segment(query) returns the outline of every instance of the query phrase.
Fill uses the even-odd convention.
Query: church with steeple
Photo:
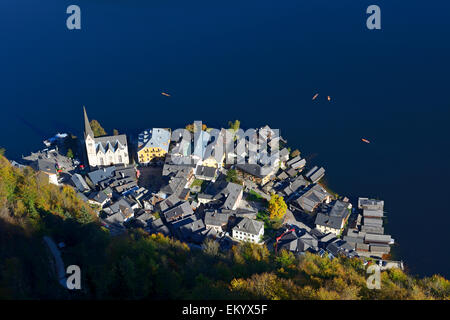
[[[91,167],[99,167],[115,165],[129,165],[129,157],[127,139],[125,134],[109,136],[95,137],[89,122],[85,107],[83,107],[84,115],[84,137],[88,161]]]

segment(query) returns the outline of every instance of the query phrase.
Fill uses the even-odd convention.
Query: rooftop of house
[[[149,129],[145,130],[139,134],[138,139],[138,149],[140,150],[146,148],[158,148],[168,152],[170,143],[171,134],[168,129],[158,128]]]
[[[181,200],[177,194],[171,194],[170,196],[163,200],[158,203],[158,205],[161,211],[163,212],[173,207],[179,203],[181,202]]]
[[[102,191],[95,191],[91,193],[88,198],[89,200],[94,201],[101,204],[109,199],[107,195]]]
[[[213,179],[215,177],[216,171],[217,170],[215,167],[201,166],[197,166],[197,168],[195,174],[197,176],[199,176]]]
[[[299,155],[295,157],[286,162],[286,165],[289,166],[290,166],[295,163],[301,160],[301,159],[300,155]]]
[[[205,213],[205,217],[204,220],[206,225],[213,226],[222,226],[228,223],[228,221],[231,215],[230,214],[214,212],[209,211]]]
[[[194,169],[192,165],[178,164],[173,163],[169,161],[166,161],[163,167],[162,175],[165,176],[172,176],[179,175],[181,174],[186,176],[190,175],[193,171]]]
[[[266,165],[254,164],[248,163],[244,163],[242,164],[236,164],[236,168],[242,171],[259,178],[264,178],[269,175],[273,174],[274,170],[274,167]]]
[[[264,229],[264,224],[263,222],[247,218],[241,218],[237,224],[233,229],[234,230],[243,232],[255,235],[259,235],[260,231]]]
[[[340,253],[343,253],[344,254],[352,250],[353,250],[353,248],[350,244],[343,240],[338,239],[333,242],[327,245],[326,249],[329,252],[333,255],[337,257]]]
[[[307,251],[317,252],[319,249],[319,242],[317,238],[313,235],[303,230],[301,232],[291,231],[283,236],[278,243],[278,250],[284,249],[290,251],[294,253],[299,253]]]
[[[32,167],[36,170],[47,173],[48,174],[55,174],[57,173],[56,166],[55,162],[43,159],[38,159],[32,163]]]
[[[318,212],[316,217],[315,224],[318,225],[327,227],[335,229],[341,229],[343,221],[349,217],[350,213],[349,208],[349,204],[345,202],[337,200],[333,203],[328,205],[323,205],[320,212]]]
[[[312,212],[316,206],[323,202],[326,198],[330,196],[330,195],[324,188],[317,184],[315,184],[297,199],[295,201],[302,209],[308,212]]]
[[[315,166],[305,174],[305,177],[314,183],[318,181],[323,177],[325,173],[325,169],[323,167],[319,168],[316,166]]]
[[[97,185],[99,182],[112,177],[113,176],[116,169],[116,167],[114,166],[109,166],[111,167],[106,167],[95,170],[88,173],[88,176],[94,185]]]
[[[90,189],[85,180],[80,174],[76,173],[73,176],[72,174],[71,180],[74,185],[77,189],[77,190],[82,191],[90,190]]]
[[[129,201],[126,198],[122,197],[115,202],[106,208],[106,209],[110,209],[104,211],[114,214],[118,212],[122,213],[125,219],[126,218],[132,215],[134,212]]]
[[[384,206],[384,202],[383,200],[379,200],[366,198],[358,198],[358,208],[362,209],[373,210],[383,210]]]
[[[297,178],[290,182],[288,186],[286,186],[283,190],[284,193],[289,196],[291,194],[295,192],[299,189],[305,187],[309,185],[309,182],[305,180],[302,176],[298,176]]]
[[[166,219],[166,221],[170,221],[179,217],[190,215],[194,213],[188,201],[185,201],[180,204],[170,209],[163,213],[163,214]]]
[[[301,160],[296,162],[290,165],[294,169],[299,169],[303,168],[306,164],[306,160],[304,159]]]
[[[223,209],[233,209],[236,203],[239,199],[240,194],[243,192],[243,186],[235,183],[229,182],[223,179],[219,179],[214,182],[208,185],[204,192],[199,194],[198,197],[201,199],[219,200],[223,200]]]

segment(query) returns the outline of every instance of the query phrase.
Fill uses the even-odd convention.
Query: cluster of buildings
[[[224,128],[214,134],[194,126],[194,137],[190,140],[174,139],[170,129],[160,128],[147,129],[139,134],[135,147],[135,162],[129,154],[130,147],[126,135],[95,137],[84,108],[84,144],[88,166],[83,170],[71,159],[62,156],[56,151],[45,151],[23,158],[37,170],[49,176],[49,180],[55,183],[69,183],[76,189],[79,197],[97,209],[102,223],[114,234],[121,234],[128,227],[139,227],[150,233],[161,233],[175,237],[197,247],[206,239],[217,240],[223,248],[229,247],[233,242],[244,241],[269,244],[269,249],[290,251],[296,254],[308,252],[334,257],[342,254],[351,257],[355,256],[380,257],[388,253],[394,239],[383,233],[384,201],[360,198],[356,210],[347,198],[337,198],[328,192],[319,182],[324,177],[325,169],[316,165],[307,171],[306,160],[299,155],[291,157],[288,148],[278,146],[286,142],[268,126],[255,130],[255,134],[241,140],[229,139]],[[264,223],[256,218],[260,207],[245,197],[250,191],[268,200],[274,192],[283,197],[289,207],[283,225],[275,239],[264,239]],[[161,185],[155,189],[139,184],[139,177],[149,164],[160,166]],[[257,143],[262,137],[267,144],[268,150],[250,151],[240,144],[251,142]],[[234,170],[240,182],[226,178],[228,170]],[[63,182],[60,178],[62,171],[68,176]]]
[[[384,202],[385,201],[365,198],[358,198],[358,208],[361,212],[358,214],[355,225],[347,230],[347,234],[344,238],[360,256],[370,256],[381,257],[390,253],[391,245],[394,244],[394,239],[389,235],[384,234],[383,220],[384,216]]]

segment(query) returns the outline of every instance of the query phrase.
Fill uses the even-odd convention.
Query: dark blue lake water
[[[293,148],[298,148],[316,164],[325,166],[327,180],[331,188],[342,195],[384,198],[388,219],[387,229],[397,241],[396,253],[414,273],[424,275],[438,273],[450,277],[450,258],[446,228],[450,225],[449,194],[449,145],[450,3],[443,1],[428,3],[422,1],[286,0],[205,1],[95,0],[1,0],[0,5],[0,68],[1,115],[0,146],[7,148],[7,157],[16,158],[42,147],[41,141],[57,132],[82,133],[82,105],[86,106],[90,117],[98,120],[110,133],[114,127],[125,133],[134,133],[148,127],[180,127],[194,120],[202,120],[210,127],[226,126],[229,120],[239,119],[244,128],[268,125],[278,128]],[[375,3],[381,7],[383,30],[369,31],[366,27],[366,7]],[[66,7],[71,4],[80,5],[82,15],[82,31],[69,31],[66,27]],[[171,93],[170,99],[161,95],[162,91]],[[317,91],[321,95],[314,101],[310,100]],[[363,137],[370,140],[371,144],[361,143]],[[326,101],[327,94],[333,98],[331,102]]]

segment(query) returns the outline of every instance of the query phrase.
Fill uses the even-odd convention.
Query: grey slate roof
[[[313,182],[317,182],[318,181],[324,176],[325,170],[323,167],[319,168],[316,166],[310,170],[305,176],[307,178]]]
[[[95,191],[91,193],[88,198],[89,200],[94,201],[100,204],[101,204],[109,199],[107,195],[102,191]]]
[[[242,218],[239,222],[233,229],[234,230],[240,231],[248,233],[255,235],[258,235],[260,231],[264,228],[264,223],[260,221],[255,220],[246,218]]]
[[[380,234],[380,235],[384,234],[384,228],[382,227],[370,226],[366,225],[362,225],[361,227],[361,231],[366,232],[364,233]]]
[[[383,220],[381,219],[373,218],[369,218],[365,217],[363,222],[365,226],[376,227],[382,227],[383,225]]]
[[[288,178],[289,177],[285,171],[283,171],[276,177],[280,180],[284,180]]]
[[[312,212],[316,206],[317,206],[324,201],[326,197],[330,196],[326,190],[319,185],[316,184],[307,191],[297,199],[295,201],[304,211],[308,212]]]
[[[300,188],[307,186],[309,183],[301,176],[299,176],[286,187],[283,191],[288,196],[296,191]]]
[[[124,217],[121,212],[117,212],[110,215],[107,218],[103,219],[107,224],[111,224],[113,225],[118,224],[122,224],[124,221]]]
[[[384,201],[383,200],[379,200],[364,198],[359,198],[358,201],[358,208],[362,209],[373,210],[383,210],[384,205]]]
[[[32,167],[36,170],[44,172],[48,174],[56,174],[57,172],[55,164],[55,162],[50,161],[43,159],[37,159],[37,160],[33,162]]]
[[[224,209],[231,209],[237,204],[240,195],[243,191],[243,187],[241,185],[223,180],[217,180],[216,182],[209,185],[206,189],[204,193],[200,193],[198,196],[199,199],[222,200]]]
[[[183,217],[194,213],[188,201],[185,201],[173,208],[163,213],[164,217],[165,217],[166,221],[171,221],[180,217]]]
[[[392,239],[390,235],[385,235],[371,234],[367,233],[365,237],[365,242],[368,243],[389,243],[393,240]]]
[[[280,240],[277,247],[279,251],[280,250],[284,249],[292,252],[298,254],[307,251],[316,252],[319,250],[318,241],[316,237],[311,234],[307,232],[303,232],[302,234],[298,235],[295,231],[291,231],[291,232],[283,236]]]
[[[88,176],[94,185],[97,185],[99,182],[108,178],[111,178],[114,174],[115,169],[116,171],[116,167],[114,166],[109,166],[111,167],[107,167],[96,170],[88,173]]]
[[[263,178],[273,173],[274,169],[273,167],[269,166],[262,166],[258,164],[244,163],[246,164],[236,164],[236,168],[249,174],[259,178]]]
[[[300,161],[301,159],[300,155],[298,156],[297,156],[293,158],[286,162],[286,165],[290,166],[296,162]]]
[[[366,217],[373,217],[382,218],[384,215],[383,210],[372,210],[364,209],[363,212],[363,216]]]
[[[222,213],[211,212],[207,212],[206,211],[204,221],[205,219],[205,225],[210,226],[218,226],[222,227],[222,226],[227,224],[229,219],[231,215],[230,214]]]
[[[291,165],[292,168],[295,169],[303,168],[306,164],[306,160],[304,159],[301,160],[296,162]]]
[[[348,203],[341,201],[337,200],[331,205],[325,205],[325,212],[319,212],[316,217],[315,224],[318,225],[332,228],[336,229],[340,229],[343,221],[349,217],[350,213],[348,209]]]
[[[71,180],[74,185],[78,191],[83,192],[90,190],[90,189],[83,177],[80,174],[76,173],[73,176],[72,174]]]
[[[236,205],[239,200],[239,196],[241,195],[243,191],[243,187],[241,185],[229,182],[224,190],[221,191],[221,195],[222,193],[226,198],[225,203],[224,201],[223,208],[226,209],[232,209]]]
[[[293,168],[291,168],[285,171],[290,177],[295,177],[298,173],[298,171]]]
[[[213,179],[215,176],[216,172],[216,168],[212,167],[204,166],[198,166],[195,174],[196,176],[203,177],[209,179]]]
[[[123,218],[131,216],[134,212],[133,207],[132,209],[131,205],[125,198],[121,197],[115,202],[106,208],[105,212],[107,208],[112,214],[120,213],[125,217]]]

